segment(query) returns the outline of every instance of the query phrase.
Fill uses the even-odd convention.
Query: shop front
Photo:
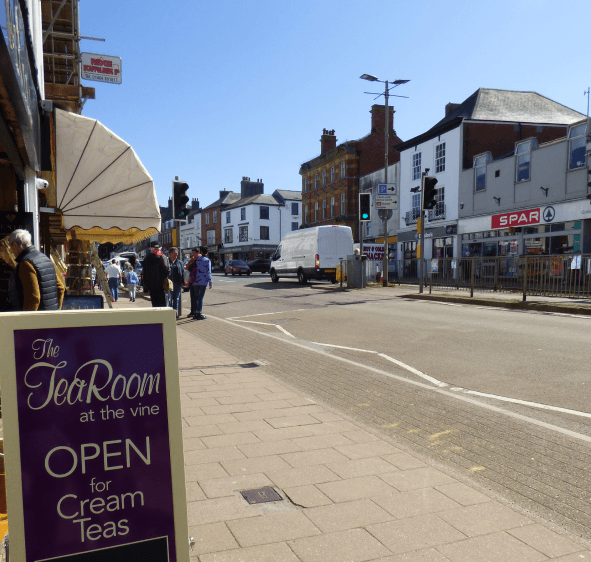
[[[543,207],[537,207],[479,217],[460,219],[458,227],[461,257],[507,257],[523,255],[566,255],[580,253],[591,253],[591,211],[588,200],[553,204]]]

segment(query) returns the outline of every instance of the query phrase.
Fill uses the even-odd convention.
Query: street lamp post
[[[379,94],[377,97],[384,95],[385,101],[385,154],[384,177],[384,182],[387,186],[388,180],[388,168],[389,146],[389,110],[388,101],[390,94],[390,89],[409,82],[409,80],[396,80],[391,83],[388,81],[382,81],[373,75],[363,74],[359,78],[373,82],[381,82],[385,84],[384,94]],[[388,279],[389,275],[388,268],[388,230],[387,226],[389,209],[386,209],[377,211],[384,224],[383,230],[384,232],[384,245],[382,267],[382,282],[384,287],[388,287]],[[396,97],[408,97],[406,96],[393,96]]]

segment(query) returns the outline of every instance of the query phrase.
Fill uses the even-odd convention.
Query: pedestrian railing
[[[431,289],[448,288],[470,290],[472,295],[474,290],[503,292],[522,293],[524,301],[527,295],[535,295],[565,297],[591,297],[591,255],[574,254],[574,255],[482,257],[458,258],[435,258],[424,261],[423,285]],[[410,284],[420,283],[420,259],[404,259],[398,260],[394,280],[390,272],[390,280]]]

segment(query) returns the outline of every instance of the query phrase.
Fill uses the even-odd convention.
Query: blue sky
[[[461,102],[480,87],[537,92],[582,113],[588,112],[585,91],[591,84],[588,36],[585,30],[591,20],[591,1],[573,0],[565,4],[546,0],[449,1],[345,0],[226,0],[206,1],[184,0],[81,0],[80,5],[81,35],[106,38],[106,43],[82,40],[82,51],[122,57],[123,84],[115,85],[84,81],[84,85],[96,87],[96,100],[88,100],[82,114],[99,120],[132,145],[155,182],[159,204],[166,205],[171,192],[171,181],[176,175],[190,184],[189,196],[198,198],[203,208],[217,199],[220,189],[239,191],[242,176],[264,179],[266,194],[278,189],[301,190],[300,164],[319,154],[322,128],[335,129],[338,142],[360,138],[370,131],[370,109],[375,97],[363,92],[383,92],[383,86],[358,79],[365,72],[384,80],[407,79],[411,81],[392,92],[409,98],[389,98],[395,109],[395,130],[403,141],[426,131],[443,117],[447,102]]]

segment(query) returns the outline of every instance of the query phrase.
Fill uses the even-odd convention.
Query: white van
[[[270,265],[270,273],[272,281],[276,283],[280,277],[297,277],[300,284],[305,284],[308,279],[336,281],[336,269],[341,260],[346,260],[348,255],[353,255],[353,238],[351,228],[347,226],[327,225],[298,230],[286,235],[279,245]]]

